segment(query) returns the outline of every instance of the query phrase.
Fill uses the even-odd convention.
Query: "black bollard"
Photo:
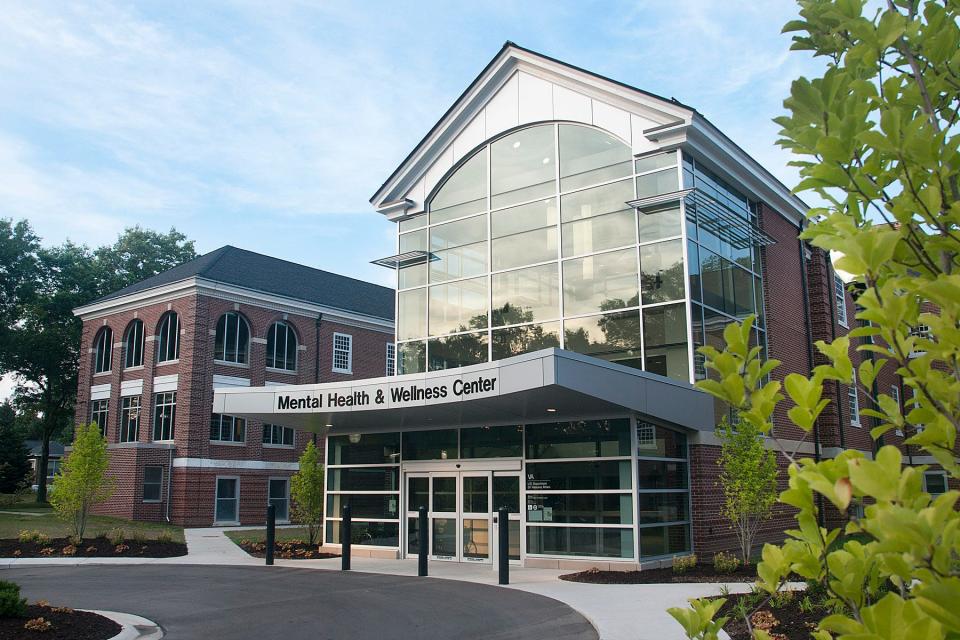
[[[342,570],[347,571],[351,569],[351,552],[352,530],[351,510],[349,504],[342,507],[341,535],[342,553]]]
[[[509,584],[509,512],[507,507],[500,507],[498,515],[498,536],[499,540],[498,549],[499,579],[499,585],[505,585]]]
[[[274,565],[275,530],[276,524],[275,509],[275,505],[268,505],[267,510],[266,535],[265,565]]]
[[[418,523],[419,528],[418,549],[418,576],[428,576],[428,543],[429,539],[427,506],[419,506]]]

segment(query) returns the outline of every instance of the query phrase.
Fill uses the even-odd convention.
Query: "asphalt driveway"
[[[28,567],[0,571],[0,578],[19,582],[26,597],[79,608],[121,611],[146,617],[161,625],[170,639],[290,640],[391,639],[556,639],[597,640],[597,633],[584,617],[563,603],[541,596],[510,589],[449,580],[279,567],[145,565],[133,566]]]

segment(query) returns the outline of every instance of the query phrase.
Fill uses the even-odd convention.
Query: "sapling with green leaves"
[[[82,542],[90,511],[93,506],[107,500],[113,492],[113,481],[107,474],[109,463],[106,440],[96,422],[76,427],[72,449],[61,466],[60,471],[54,480],[50,497],[50,501],[56,514],[70,524],[72,537],[76,545]]]
[[[826,63],[820,77],[796,79],[784,104],[789,113],[775,121],[781,126],[781,145],[795,153],[802,180],[795,190],[815,192],[826,205],[811,210],[803,240],[840,256],[835,266],[849,274],[858,292],[857,327],[847,336],[815,345],[828,362],[805,374],[790,373],[781,384],[764,376],[779,366],[748,346],[752,320],[725,328],[726,349],[701,348],[713,377],[698,386],[736,409],[741,419],[774,439],[772,414],[789,397],[789,420],[809,435],[829,401],[824,395],[825,384],[854,385],[868,402],[862,413],[876,420],[870,435],[877,440],[890,430],[902,430],[915,453],[942,466],[954,485],[960,477],[956,441],[960,417],[960,140],[960,2],[890,0],[878,7],[860,0],[800,0],[800,17],[783,29],[795,33],[793,49],[811,52]],[[781,442],[789,461],[789,487],[779,499],[796,510],[796,525],[782,545],[765,544],[758,567],[759,587],[770,599],[794,573],[824,591],[829,611],[812,634],[815,639],[934,640],[960,637],[960,492],[952,490],[933,498],[923,487],[924,466],[906,466],[899,448],[879,442],[873,457],[852,449],[820,461],[799,457]],[[715,616],[720,599],[670,611],[691,638],[712,640],[719,634]],[[894,370],[912,394],[904,409],[891,395],[875,393],[873,384],[881,370]],[[820,499],[847,516],[845,526],[830,528],[819,525]],[[851,350],[874,355],[855,367]],[[751,629],[754,639],[769,639],[768,632]],[[862,516],[850,507],[863,506]]]
[[[299,460],[299,470],[291,479],[292,514],[294,521],[307,527],[310,545],[315,545],[318,539],[323,520],[324,504],[324,468],[319,451],[311,441],[307,445]]]

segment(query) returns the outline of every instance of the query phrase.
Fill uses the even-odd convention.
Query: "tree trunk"
[[[46,482],[49,459],[50,433],[46,428],[43,428],[41,455],[37,469],[37,492],[36,503],[47,503],[47,486]]]

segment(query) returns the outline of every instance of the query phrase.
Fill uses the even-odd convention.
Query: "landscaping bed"
[[[808,640],[819,622],[830,613],[824,607],[816,605],[803,592],[787,591],[781,593],[756,612],[751,615],[751,623],[755,629],[765,630],[775,640]],[[730,618],[723,627],[732,640],[751,640],[742,611],[751,611],[765,595],[748,593],[725,596],[726,602],[717,614],[717,618],[725,616]]]
[[[26,617],[0,617],[0,638],[7,640],[20,640],[42,638],[46,640],[106,640],[119,634],[122,628],[119,624],[103,616],[94,613],[74,610],[66,607],[55,607],[39,604],[27,605]],[[28,624],[34,628],[24,628]]]
[[[296,539],[289,540],[279,540],[275,542],[274,557],[284,559],[323,559],[340,557],[339,554],[320,552],[317,545],[311,545],[302,540]],[[262,541],[256,541],[248,539],[241,539],[235,543],[253,557],[264,558],[266,553],[266,543]]]
[[[576,582],[599,584],[646,584],[669,583],[724,583],[741,582],[750,583],[755,582],[757,578],[755,565],[740,566],[731,571],[720,573],[710,564],[698,564],[682,573],[677,573],[672,567],[639,571],[609,571],[592,569],[570,574],[561,575],[559,579]]]
[[[186,544],[178,541],[153,539],[113,541],[103,537],[85,539],[80,545],[75,545],[67,538],[54,538],[25,541],[18,539],[0,539],[0,557],[9,558],[78,557],[147,557],[154,558],[182,556],[187,554]]]

